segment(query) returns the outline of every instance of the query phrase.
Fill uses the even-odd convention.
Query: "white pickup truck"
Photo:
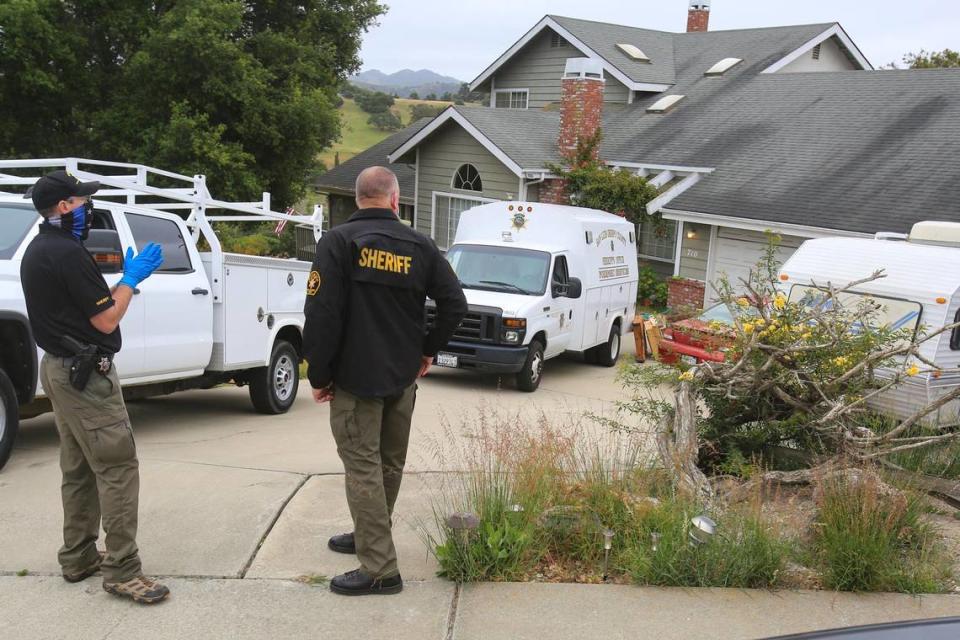
[[[259,203],[231,203],[214,200],[206,189],[204,175],[189,177],[138,165],[67,158],[52,160],[0,160],[0,469],[10,456],[20,420],[51,410],[38,381],[38,361],[42,355],[31,335],[19,275],[22,254],[36,234],[40,218],[23,192],[42,174],[63,167],[82,180],[99,180],[103,186],[94,197],[94,224],[86,243],[111,287],[121,278],[125,247],[141,248],[152,241],[162,245],[164,262],[155,273],[141,284],[122,323],[123,347],[115,359],[127,399],[165,394],[187,389],[210,388],[223,383],[248,385],[253,405],[258,412],[277,415],[290,409],[298,390],[305,293],[309,262],[223,253],[210,222],[263,222],[273,220],[301,221],[305,218],[270,211],[268,193]],[[319,238],[322,212],[318,210],[310,220],[315,234]]]

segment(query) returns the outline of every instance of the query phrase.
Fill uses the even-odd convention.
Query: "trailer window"
[[[181,233],[180,228],[174,221],[145,215],[127,214],[127,219],[137,246],[138,251],[142,250],[146,245],[152,242],[160,244],[163,252],[163,262],[157,271],[161,273],[189,273],[194,271],[186,243]]]
[[[40,222],[40,216],[31,206],[3,205],[0,209],[0,259],[11,259],[32,226]]]
[[[872,316],[873,321],[876,326],[895,330],[908,329],[915,332],[919,326],[923,309],[921,304],[913,301],[867,293],[847,291],[841,294],[837,298],[844,308],[852,310],[865,303],[875,305],[876,309]],[[811,306],[819,306],[828,311],[837,303],[824,289],[803,285],[792,285],[789,298],[793,302],[799,302]]]

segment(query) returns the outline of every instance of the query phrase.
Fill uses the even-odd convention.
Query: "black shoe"
[[[332,536],[328,542],[328,547],[335,552],[346,554],[356,554],[356,550],[354,534],[355,533],[351,532]]]
[[[376,579],[357,569],[335,577],[330,582],[331,591],[343,595],[386,595],[399,593],[403,589],[402,577],[398,574],[388,578]]]

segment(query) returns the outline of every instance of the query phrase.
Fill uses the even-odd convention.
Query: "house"
[[[331,225],[341,224],[356,210],[355,197],[355,182],[360,172],[370,166],[390,164],[387,157],[390,152],[403,144],[430,122],[431,118],[421,118],[402,130],[391,135],[382,141],[317,177],[311,184],[314,190],[328,196],[327,219]],[[391,168],[397,176],[400,189],[400,218],[412,224],[414,216],[415,171],[412,166],[400,164]]]
[[[825,236],[870,236],[879,231],[905,232],[923,219],[960,220],[960,69],[875,71],[843,28],[837,23],[709,32],[709,2],[690,2],[687,33],[671,33],[546,15],[472,82],[471,90],[490,91],[489,107],[450,107],[389,152],[389,162],[414,167],[414,227],[432,236],[442,248],[450,245],[461,210],[492,200],[566,201],[563,183],[548,170],[580,139],[602,127],[601,160],[647,177],[660,192],[647,211],[662,217],[660,224],[652,217],[638,227],[638,248],[644,262],[671,279],[671,303],[703,303],[714,294],[707,285],[723,271],[734,281],[745,275],[767,246],[765,230],[781,234],[780,257],[785,259],[804,239]]]

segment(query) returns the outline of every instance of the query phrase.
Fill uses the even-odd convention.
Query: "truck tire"
[[[258,412],[272,415],[284,413],[291,407],[296,397],[299,385],[299,358],[295,349],[288,341],[278,340],[274,346],[268,366],[255,369],[250,372],[249,391],[252,404]]]
[[[610,335],[607,342],[601,344],[594,347],[595,362],[601,366],[608,367],[614,366],[619,359],[621,344],[620,325],[616,323],[611,327]]]
[[[19,418],[17,397],[13,386],[9,378],[4,371],[0,368],[0,470],[4,467],[11,453],[18,430]]]
[[[518,389],[527,392],[532,392],[537,389],[541,381],[544,358],[544,347],[539,341],[534,340],[530,343],[527,357],[522,370],[516,374],[516,382]]]

